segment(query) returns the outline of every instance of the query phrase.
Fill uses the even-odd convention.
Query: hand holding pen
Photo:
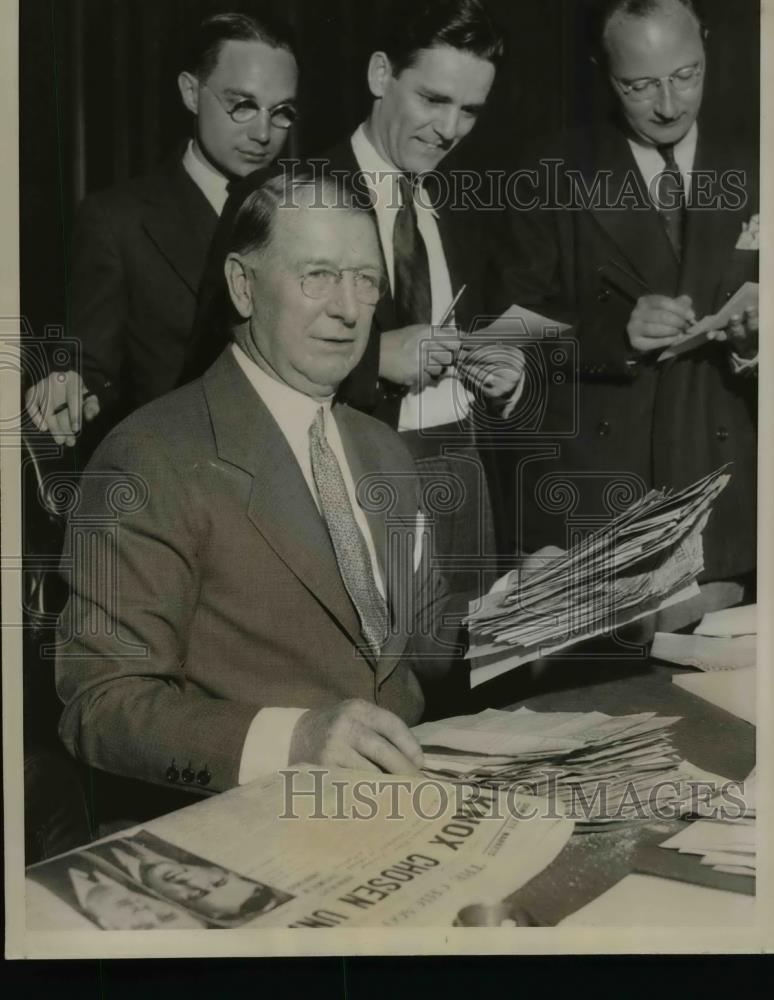
[[[83,424],[94,419],[100,413],[100,404],[96,395],[88,389],[79,373],[71,370],[64,372],[53,372],[28,390],[25,397],[25,407],[30,419],[38,430],[51,433],[56,443],[72,447]]]

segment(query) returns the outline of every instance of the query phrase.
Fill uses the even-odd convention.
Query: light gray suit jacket
[[[417,566],[414,540],[419,500],[413,462],[398,436],[385,425],[344,405],[333,408],[355,482],[360,484],[396,623],[378,663],[362,657],[359,620],[342,582],[328,532],[284,436],[227,349],[201,379],[142,408],[117,427],[100,446],[82,479],[80,497],[71,515],[63,566],[72,561],[71,597],[60,622],[56,685],[65,705],[59,732],[70,751],[96,768],[157,783],[188,781],[212,792],[236,785],[244,736],[261,706],[318,707],[357,697],[390,709],[411,725],[422,715],[423,697],[412,671],[409,632],[443,592],[443,578],[430,572],[426,557]],[[110,566],[115,565],[117,584],[110,584]]]

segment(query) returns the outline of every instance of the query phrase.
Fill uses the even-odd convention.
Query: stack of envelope
[[[513,712],[488,709],[481,713],[422,724],[412,730],[424,749],[424,773],[440,780],[491,787],[511,787],[527,794],[545,796],[555,803],[558,814],[574,818],[579,829],[664,815],[664,810],[673,817],[693,807],[691,782],[724,780],[700,771],[679,757],[667,731],[679,718],[646,713],[617,717],[598,712],[567,712],[539,713],[523,708]]]
[[[756,834],[755,829],[756,813],[755,778],[752,774],[741,786],[735,789],[727,787],[724,792],[699,808],[697,813],[713,818],[697,820],[659,846],[675,850],[680,853],[698,856],[701,865],[711,867],[716,871],[753,878],[756,874]]]
[[[673,493],[653,489],[599,531],[593,533],[559,557],[552,558],[545,567],[527,575],[514,571],[507,588],[471,604],[467,618],[473,687],[522,664],[616,628],[698,593],[696,578],[704,566],[701,533],[711,512],[711,505],[731,478],[722,468],[680,492]]]

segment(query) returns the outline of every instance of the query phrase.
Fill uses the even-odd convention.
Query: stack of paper
[[[473,660],[472,681],[473,687],[514,667],[601,634],[698,593],[696,578],[703,567],[701,532],[709,516],[711,505],[730,479],[722,469],[677,493],[653,490],[604,527],[537,572],[525,577],[516,573],[504,592],[489,594],[470,608],[467,620],[470,637],[468,656]]]
[[[714,778],[698,771],[678,756],[666,730],[679,719],[646,713],[614,718],[603,713],[538,713],[522,708],[513,713],[488,709],[481,713],[423,724],[412,730],[425,750],[425,772],[439,779],[489,787],[508,787],[549,798],[559,813],[575,820],[580,827],[653,817],[655,805],[660,809],[676,803],[688,803],[692,791],[686,782]]]
[[[712,819],[702,819],[692,823],[679,833],[659,846],[677,850],[682,854],[698,855],[702,864],[724,873],[754,877],[756,873],[756,847],[755,826],[756,812],[754,775],[751,775],[735,795],[728,789],[702,808],[699,812],[716,817]]]
[[[706,614],[691,635],[656,632],[651,653],[655,658],[705,671],[730,670],[755,666],[757,647],[757,606],[753,604],[726,609]]]

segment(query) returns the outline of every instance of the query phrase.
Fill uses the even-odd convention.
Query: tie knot
[[[415,182],[413,178],[402,173],[398,174],[398,184],[401,195],[402,205],[413,205],[415,200]]]
[[[674,144],[664,144],[657,146],[657,149],[668,168],[672,170],[679,170],[674,153]]]
[[[314,419],[310,425],[309,430],[309,437],[315,439],[320,439],[325,437],[325,422],[324,409],[321,405],[316,412]]]

